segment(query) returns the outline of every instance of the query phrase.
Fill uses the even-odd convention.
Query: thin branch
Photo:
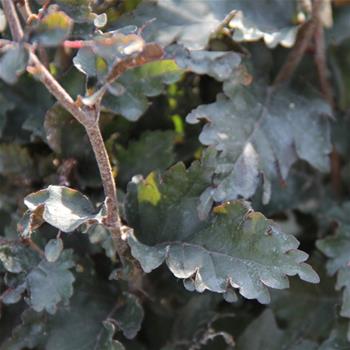
[[[322,0],[315,0],[313,3],[312,16],[310,20],[306,23],[303,26],[299,31],[297,37],[296,43],[288,55],[286,61],[280,70],[277,76],[274,81],[273,85],[277,85],[284,82],[289,80],[292,76],[298,66],[304,55],[313,37],[317,25],[319,12]]]
[[[314,58],[318,73],[319,80],[322,93],[324,97],[333,108],[334,106],[334,99],[332,89],[328,77],[328,71],[326,55],[325,42],[323,24],[320,19],[318,19],[314,34],[315,48],[315,54]]]
[[[11,33],[14,40],[14,41],[18,42],[22,40],[24,35],[22,27],[18,16],[16,10],[13,0],[3,0],[3,9],[10,28]]]

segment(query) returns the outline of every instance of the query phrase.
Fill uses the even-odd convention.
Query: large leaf
[[[219,293],[231,293],[234,287],[247,299],[257,299],[263,303],[268,303],[270,299],[268,287],[283,289],[289,286],[287,276],[299,275],[302,279],[314,283],[318,283],[318,277],[311,267],[303,262],[307,259],[307,254],[297,249],[299,243],[294,237],[283,233],[260,213],[255,212],[243,201],[228,202],[214,208],[206,220],[200,221],[197,211],[198,199],[211,177],[204,172],[198,163],[193,164],[188,172],[180,162],[162,176],[153,172],[144,180],[136,179],[129,184],[126,205],[128,224],[135,229],[135,236],[130,236],[129,241],[134,257],[138,259],[146,272],[150,272],[165,261],[173,274],[184,281],[186,288],[201,292],[207,289]]]
[[[33,42],[47,47],[56,46],[69,37],[73,27],[73,21],[63,12],[59,11],[50,13],[37,23],[31,30],[30,35]]]
[[[321,99],[307,99],[291,91],[281,90],[266,99],[255,94],[254,90],[241,87],[231,88],[229,81],[225,86],[225,90],[229,97],[221,94],[217,97],[217,101],[208,105],[200,105],[187,116],[188,123],[197,123],[202,120],[209,122],[203,127],[199,140],[205,145],[214,147],[218,152],[213,188],[210,193],[215,201],[231,200],[239,197],[250,198],[255,192],[261,180],[259,174],[263,173],[264,193],[264,203],[268,202],[271,195],[271,180],[276,177],[285,180],[292,165],[299,159],[305,160],[318,169],[324,171],[328,170],[329,164],[328,156],[331,150],[329,120],[327,115],[331,113],[328,105]],[[304,136],[307,129],[307,137]]]
[[[204,2],[181,0],[160,0],[142,2],[133,13],[125,16],[116,25],[134,24],[140,27],[155,17],[156,20],[145,28],[144,34],[146,39],[158,42],[165,46],[175,42],[183,45],[190,49],[203,49],[207,44],[210,38],[219,28],[226,16],[235,15],[230,27],[235,28],[233,39],[241,41],[246,40],[258,40],[263,38],[269,46],[274,47],[279,43],[289,47],[294,44],[297,28],[292,24],[292,20],[296,13],[296,1],[292,0],[257,1],[251,0],[223,0],[219,2],[215,0],[208,0]],[[237,18],[235,11],[240,11]]]

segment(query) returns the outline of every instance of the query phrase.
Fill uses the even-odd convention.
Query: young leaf
[[[143,133],[137,141],[130,141],[126,150],[123,146],[117,144],[112,148],[111,153],[116,158],[118,167],[118,182],[123,186],[127,184],[134,175],[141,175],[145,176],[153,170],[164,170],[174,163],[175,159],[174,149],[175,135],[173,131],[150,131]]]
[[[57,12],[53,12],[44,17],[41,21],[38,21],[30,31],[31,41],[40,45],[48,47],[57,46],[62,42],[69,37],[73,27],[73,21],[63,12],[59,11]]]
[[[299,243],[294,237],[283,233],[260,213],[255,212],[243,201],[228,202],[214,208],[206,220],[201,221],[197,214],[198,197],[206,187],[208,181],[199,164],[195,162],[187,172],[183,164],[177,164],[162,176],[152,172],[145,180],[135,179],[129,185],[126,200],[126,212],[129,225],[135,229],[135,236],[130,236],[129,241],[134,257],[138,259],[146,272],[150,272],[165,261],[173,274],[177,277],[185,280],[186,287],[202,292],[207,289],[219,293],[225,293],[228,288],[237,288],[242,295],[249,299],[257,299],[262,303],[268,303],[270,299],[268,287],[281,289],[289,287],[287,276],[299,275],[301,279],[318,284],[318,275],[304,261],[308,258],[307,254],[297,249]]]
[[[156,41],[165,46],[176,42],[190,49],[198,50],[204,48],[225,19],[233,18],[229,23],[234,30],[233,39],[239,41],[255,41],[263,38],[269,47],[274,47],[279,43],[290,48],[294,43],[298,26],[292,24],[292,20],[296,13],[296,2],[292,0],[255,1],[251,0],[221,0],[219,7],[216,0],[208,0],[204,2],[181,0],[160,0],[151,2],[143,2],[130,14],[126,15],[116,23],[120,25],[133,24],[140,26],[153,18],[157,19],[146,27],[144,33],[146,40]]]

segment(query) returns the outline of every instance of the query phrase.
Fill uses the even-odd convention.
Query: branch
[[[284,82],[289,80],[292,76],[298,66],[304,55],[313,37],[317,24],[318,20],[318,16],[322,0],[315,0],[313,3],[312,16],[310,20],[299,30],[297,38],[296,43],[288,55],[286,61],[280,70],[278,74],[273,83],[273,85],[277,85]]]
[[[33,46],[26,44],[25,45],[29,53],[29,65],[26,69],[35,76],[44,84],[47,89],[57,100],[77,121],[83,125],[87,133],[93,149],[99,169],[106,199],[107,214],[105,224],[111,232],[119,256],[123,264],[125,256],[128,251],[128,245],[122,238],[122,231],[121,222],[118,209],[118,203],[115,183],[110,163],[103,139],[100,130],[98,122],[99,111],[96,106],[88,107],[75,102],[72,98],[47,69],[36,55]],[[23,39],[23,31],[17,15],[15,6],[11,0],[3,0],[5,15],[8,20],[13,37],[17,42]]]
[[[15,6],[12,0],[3,0],[3,7],[4,13],[8,22],[11,33],[14,40],[14,41],[18,42],[22,40],[24,35],[22,27],[18,16],[16,10]]]
[[[314,34],[315,48],[315,54],[314,58],[318,73],[318,76],[322,93],[324,97],[331,106],[334,107],[334,99],[332,89],[328,77],[328,71],[326,55],[325,42],[323,24],[320,19],[318,19]]]

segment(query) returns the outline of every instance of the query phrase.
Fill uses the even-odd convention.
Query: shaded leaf
[[[53,315],[57,310],[57,304],[63,301],[66,305],[73,294],[73,283],[75,279],[73,275],[69,270],[74,264],[72,257],[72,251],[65,250],[57,261],[53,262],[42,260],[28,275],[26,279],[30,294],[27,301],[35,311],[39,312],[44,310]]]
[[[14,44],[6,50],[0,57],[0,79],[4,80],[7,84],[12,84],[16,83],[18,78],[25,70],[27,65],[28,59],[28,54],[26,49],[22,45],[18,44]]]
[[[92,15],[91,0],[55,0],[54,2],[59,5],[60,9],[67,13],[70,17],[74,19],[74,21],[79,23],[91,21],[93,17]]]
[[[145,176],[150,172],[154,170],[164,170],[174,163],[175,159],[174,149],[175,135],[173,131],[150,131],[143,133],[137,141],[130,141],[126,150],[123,146],[116,144],[111,151],[113,157],[116,153],[115,157],[118,165],[118,181],[122,186],[127,184],[134,175],[141,175]]]
[[[220,81],[223,81],[233,77],[236,73],[238,76],[241,60],[241,56],[234,52],[229,51],[227,52],[198,50],[190,51],[177,46],[172,52],[179,67],[188,70],[197,74],[206,74]]]
[[[200,292],[207,289],[219,293],[225,293],[228,287],[237,288],[242,295],[249,299],[257,299],[263,303],[268,303],[270,299],[267,287],[282,289],[289,287],[287,276],[298,275],[304,280],[315,283],[319,281],[317,274],[304,262],[308,255],[296,249],[299,244],[295,238],[281,232],[261,214],[253,211],[244,201],[228,202],[214,208],[206,220],[201,221],[197,214],[198,197],[206,187],[208,179],[196,162],[187,172],[182,163],[173,167],[163,176],[152,172],[145,180],[135,179],[129,184],[126,202],[126,211],[129,225],[135,229],[135,236],[130,236],[129,241],[134,257],[138,259],[146,272],[150,272],[165,261],[173,274],[177,277],[186,280],[192,280],[193,288]]]
[[[264,349],[278,350],[282,349],[289,350],[318,350],[317,343],[306,340],[300,339],[291,339],[289,334],[280,329],[277,324],[274,315],[270,309],[266,309],[258,318],[251,323],[239,338],[236,346],[237,350],[266,350]]]

